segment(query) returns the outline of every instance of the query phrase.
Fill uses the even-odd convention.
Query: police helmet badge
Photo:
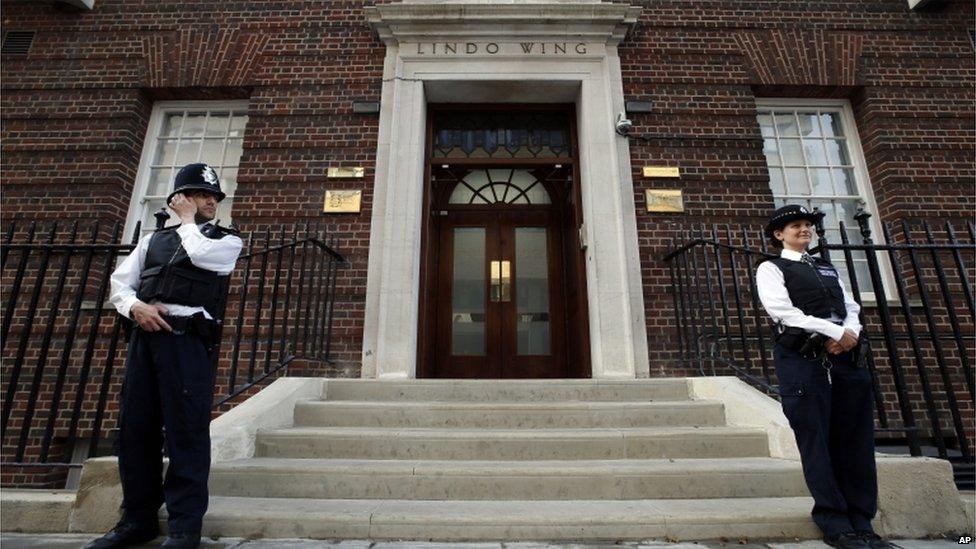
[[[214,169],[209,165],[205,165],[202,171],[202,176],[204,180],[209,184],[215,186],[219,186],[219,181],[216,173]]]

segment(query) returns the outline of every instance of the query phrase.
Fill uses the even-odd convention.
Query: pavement
[[[248,540],[240,538],[203,539],[201,547],[208,549],[304,549],[316,548],[337,549],[659,549],[825,549],[830,547],[819,541],[751,542],[747,540],[715,540],[673,543],[659,541],[586,543],[508,542],[486,542],[472,543],[404,541],[263,539],[257,540]],[[83,534],[24,534],[0,533],[0,545],[5,549],[81,549],[93,536]],[[904,549],[947,549],[951,547],[973,547],[972,540],[967,544],[957,540],[934,539],[930,540],[892,540],[893,544]],[[153,542],[139,547],[146,549],[159,547],[164,538],[160,537]]]

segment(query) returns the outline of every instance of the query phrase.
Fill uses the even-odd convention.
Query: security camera
[[[632,121],[626,118],[625,113],[621,112],[618,116],[615,125],[616,133],[622,136],[627,136],[631,130],[633,126]]]

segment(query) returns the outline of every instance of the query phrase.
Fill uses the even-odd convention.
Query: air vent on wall
[[[3,38],[1,53],[11,55],[23,55],[29,52],[36,31],[8,31]]]

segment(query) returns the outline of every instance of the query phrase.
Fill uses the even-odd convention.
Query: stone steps
[[[388,381],[341,379],[329,381],[324,398],[329,401],[345,400],[366,401],[449,401],[472,402],[524,402],[579,401],[587,402],[626,401],[689,400],[688,381],[680,378],[664,378],[649,380],[420,380]]]
[[[661,426],[722,426],[725,422],[723,405],[716,401],[652,401],[592,402],[567,401],[559,402],[435,402],[320,401],[299,403],[295,409],[295,426],[336,427],[484,428],[501,429],[654,427]]]
[[[730,427],[673,427],[602,429],[447,429],[331,427],[296,427],[258,433],[256,441],[256,457],[469,460],[621,459],[748,457],[768,456],[768,445],[765,432],[757,429]]]
[[[202,534],[215,537],[345,539],[431,539],[445,541],[495,540],[581,540],[660,539],[685,540],[727,538],[772,539],[818,537],[818,532],[809,515],[813,499],[806,497],[731,499],[634,500],[621,501],[605,500],[526,501],[522,500],[471,501],[363,500],[274,498],[212,497]]]
[[[811,505],[798,463],[769,457],[769,441],[762,429],[728,426],[722,402],[692,399],[686,379],[620,380],[412,380],[406,381],[328,380],[322,400],[296,403],[293,426],[256,432],[254,458],[213,464],[210,481],[211,503],[205,522],[205,534],[227,537],[465,540],[531,540],[708,539],[731,536],[774,539],[818,536],[809,514]]]
[[[258,458],[214,464],[209,484],[212,492],[223,496],[334,499],[465,500],[636,500],[641,499],[795,497],[807,495],[799,463],[772,458],[614,460],[510,461],[373,460]]]

